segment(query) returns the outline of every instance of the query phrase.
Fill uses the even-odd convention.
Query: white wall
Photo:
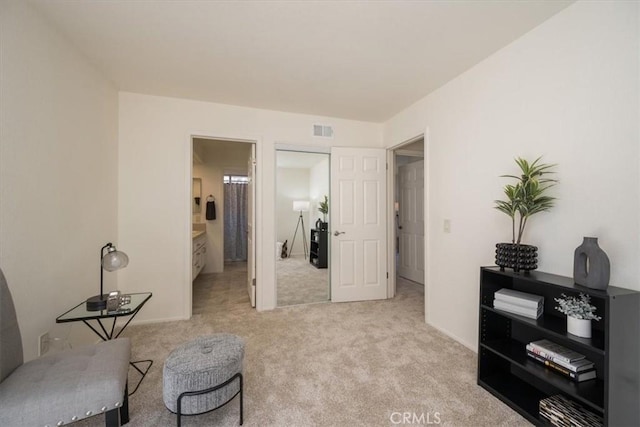
[[[325,158],[311,168],[310,173],[310,186],[311,212],[310,218],[311,224],[311,228],[315,228],[316,219],[324,219],[323,214],[318,211],[319,203],[323,201],[326,194],[330,199],[330,169],[329,156],[325,154]],[[329,221],[328,213],[325,220]]]
[[[612,265],[611,285],[639,290],[640,257],[639,96],[639,55],[638,2],[578,2],[385,123],[385,145],[392,146],[430,129],[426,154],[428,211],[428,226],[426,318],[428,322],[475,349],[477,342],[479,266],[494,264],[494,243],[510,240],[510,220],[493,208],[493,200],[501,197],[501,189],[505,182],[499,175],[518,172],[512,158],[519,156],[531,159],[543,154],[546,162],[557,163],[559,184],[552,192],[558,199],[555,209],[532,218],[525,233],[525,242],[539,246],[539,270],[572,276],[573,252],[585,236],[597,236]],[[451,220],[451,234],[443,234],[444,218]]]
[[[0,264],[7,278],[16,305],[26,361],[37,356],[37,337],[46,330],[57,336],[70,334],[71,342],[97,338],[82,324],[55,325],[55,318],[75,304],[99,292],[99,253],[101,246],[110,241],[117,243],[117,93],[111,85],[24,1],[2,1],[0,5],[0,57],[0,124]],[[117,273],[105,273],[106,290],[114,289]]]
[[[276,235],[277,241],[283,242],[287,240],[289,254],[302,257],[304,253],[303,246],[303,238],[302,225],[298,226],[298,222],[300,214],[300,211],[293,211],[293,202],[297,200],[310,200],[310,169],[304,168],[286,168],[278,167],[276,179]],[[311,222],[310,212],[302,212],[305,230],[304,234],[307,242],[307,253],[309,249],[309,235],[311,227]],[[299,230],[295,233],[297,225]],[[295,243],[293,240],[295,234]]]
[[[257,304],[259,309],[275,308],[275,259],[272,255],[275,247],[275,143],[282,143],[321,147],[336,146],[382,147],[382,125],[370,123],[246,108],[196,101],[144,95],[124,92],[119,95],[119,183],[118,202],[119,242],[122,248],[127,250],[131,260],[129,266],[120,273],[122,288],[129,292],[151,290],[155,295],[138,317],[143,320],[178,319],[187,317],[189,291],[185,291],[189,274],[191,216],[190,211],[191,162],[190,136],[194,134],[222,138],[252,139],[258,141],[257,190],[257,245]],[[328,123],[334,127],[335,135],[333,139],[312,138],[312,124],[317,122]],[[149,209],[153,210],[154,215],[148,216]]]
[[[234,171],[238,174],[246,175],[251,150],[249,144],[243,143],[231,143],[235,146],[229,146],[229,143],[221,143],[214,141],[206,141],[203,146],[203,163],[198,165],[194,164],[193,169],[193,177],[202,177],[202,209],[199,215],[201,222],[205,223],[207,239],[207,261],[202,273],[224,272],[224,191],[223,176],[229,171]],[[206,220],[206,200],[209,195],[213,195],[216,203],[216,220]]]

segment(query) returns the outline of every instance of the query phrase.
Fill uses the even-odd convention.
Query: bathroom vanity
[[[206,263],[206,250],[207,252],[206,243],[207,238],[206,236],[206,232],[198,230],[199,231],[194,230],[192,233],[193,244],[192,265],[192,280],[195,280],[200,273],[203,269]]]

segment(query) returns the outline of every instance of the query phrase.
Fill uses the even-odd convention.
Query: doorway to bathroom
[[[255,187],[254,179],[255,161],[255,144],[250,142],[194,137],[192,175],[193,186],[192,221],[193,238],[192,311],[194,315],[204,312],[221,302],[210,299],[212,287],[231,283],[224,278],[232,274],[236,279],[232,283],[238,283],[237,276],[244,276],[245,290],[234,290],[246,297],[248,291],[250,304],[255,307],[255,229],[254,225]]]

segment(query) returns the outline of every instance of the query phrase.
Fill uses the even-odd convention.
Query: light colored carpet
[[[130,398],[130,426],[174,426],[176,418],[165,407],[162,400],[162,365],[169,352],[177,346],[198,336],[218,332],[234,333],[246,338],[245,374],[245,426],[273,427],[302,426],[392,426],[391,414],[405,412],[423,414],[433,422],[437,411],[441,424],[452,426],[506,426],[529,425],[525,420],[476,384],[476,354],[425,324],[423,309],[423,287],[402,280],[398,281],[398,295],[393,300],[350,303],[334,303],[293,306],[260,313],[250,308],[242,269],[235,271],[229,268],[227,273],[206,281],[211,285],[193,287],[198,312],[191,320],[131,326],[124,333],[132,338],[134,360],[150,358],[156,362],[137,393]],[[238,397],[224,407],[204,415],[184,418],[183,426],[238,426]],[[95,417],[77,424],[81,426],[103,426],[103,417]],[[130,381],[137,379],[136,372],[130,369]]]
[[[328,268],[319,269],[310,264],[309,260],[300,255],[289,258],[278,259],[276,263],[277,289],[277,306],[280,307],[301,304],[305,304],[323,302],[327,302],[329,298]]]

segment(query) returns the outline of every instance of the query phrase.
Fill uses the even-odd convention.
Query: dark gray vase
[[[610,262],[608,257],[604,251],[600,248],[596,237],[584,237],[583,243],[575,249],[574,258],[574,280],[576,284],[595,289],[605,290],[609,284],[610,274]]]

